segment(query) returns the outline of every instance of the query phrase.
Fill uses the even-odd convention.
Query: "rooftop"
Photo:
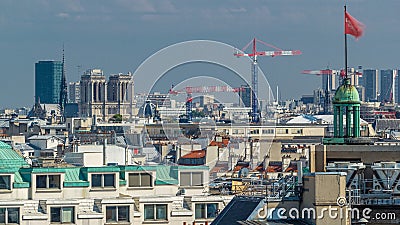
[[[181,157],[182,158],[188,158],[192,159],[199,158],[204,158],[206,155],[206,150],[195,150],[193,151],[192,151],[189,153]]]
[[[23,157],[21,156],[15,151],[11,148],[11,146],[1,141],[0,142],[0,168],[19,168],[23,166],[28,165],[25,161]]]

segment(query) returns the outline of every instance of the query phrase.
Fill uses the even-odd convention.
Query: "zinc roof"
[[[23,166],[28,165],[25,161],[22,156],[21,156],[15,151],[11,148],[11,146],[1,141],[0,142],[0,168],[7,168],[14,167],[19,168]]]

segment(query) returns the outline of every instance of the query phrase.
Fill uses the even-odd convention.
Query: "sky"
[[[302,70],[310,69],[339,68],[344,67],[343,7],[346,1],[348,12],[354,17],[366,25],[365,35],[358,40],[348,36],[349,66],[361,65],[365,68],[385,69],[390,68],[399,68],[398,54],[400,50],[399,38],[400,32],[400,19],[398,12],[400,1],[396,0],[375,1],[369,0],[252,0],[217,1],[213,0],[82,0],[0,0],[0,108],[13,108],[34,105],[34,63],[40,60],[61,60],[63,43],[65,48],[67,82],[78,81],[84,70],[92,68],[100,68],[107,75],[118,73],[134,72],[144,60],[159,50],[176,43],[193,40],[211,40],[225,43],[241,49],[254,37],[284,49],[301,50],[303,55],[290,57],[259,58],[259,65],[272,87],[279,85],[281,99],[298,99],[304,94],[312,94],[312,90],[321,86],[321,77],[301,74]],[[273,50],[265,46],[259,46],[259,50]]]

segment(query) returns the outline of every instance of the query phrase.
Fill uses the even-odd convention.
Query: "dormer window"
[[[61,189],[61,175],[36,175],[36,188],[39,189]]]
[[[204,181],[203,180],[203,173],[201,172],[181,172],[180,175],[180,186],[203,186]]]
[[[152,175],[148,173],[129,173],[129,187],[152,187],[153,185],[152,179]]]
[[[116,187],[115,182],[115,174],[92,174],[91,177],[91,186],[94,188],[114,188]]]
[[[11,190],[11,176],[9,175],[0,175],[0,190]]]

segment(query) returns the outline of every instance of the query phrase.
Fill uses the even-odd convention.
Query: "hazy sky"
[[[227,1],[203,0],[199,1],[191,0],[46,0],[0,0],[0,71],[1,75],[0,98],[0,108],[9,107],[32,106],[34,98],[34,63],[41,59],[61,60],[62,45],[65,44],[66,56],[66,69],[68,81],[77,81],[84,70],[91,68],[102,68],[106,74],[134,71],[140,63],[153,53],[169,45],[184,41],[200,39],[215,40],[242,48],[255,36],[264,41],[284,49],[299,49],[304,53],[300,56],[292,57],[260,58],[259,63],[272,87],[279,85],[283,99],[290,98],[298,98],[303,94],[311,94],[313,89],[321,86],[320,77],[300,74],[303,69],[321,69],[329,65],[333,68],[343,67],[343,16],[343,6],[346,1],[322,0],[235,0]],[[400,37],[400,18],[398,14],[400,1],[396,0],[375,1],[371,0],[348,0],[347,4],[349,13],[366,25],[365,35],[357,41],[349,36],[349,66],[361,65],[365,68],[399,68]]]

